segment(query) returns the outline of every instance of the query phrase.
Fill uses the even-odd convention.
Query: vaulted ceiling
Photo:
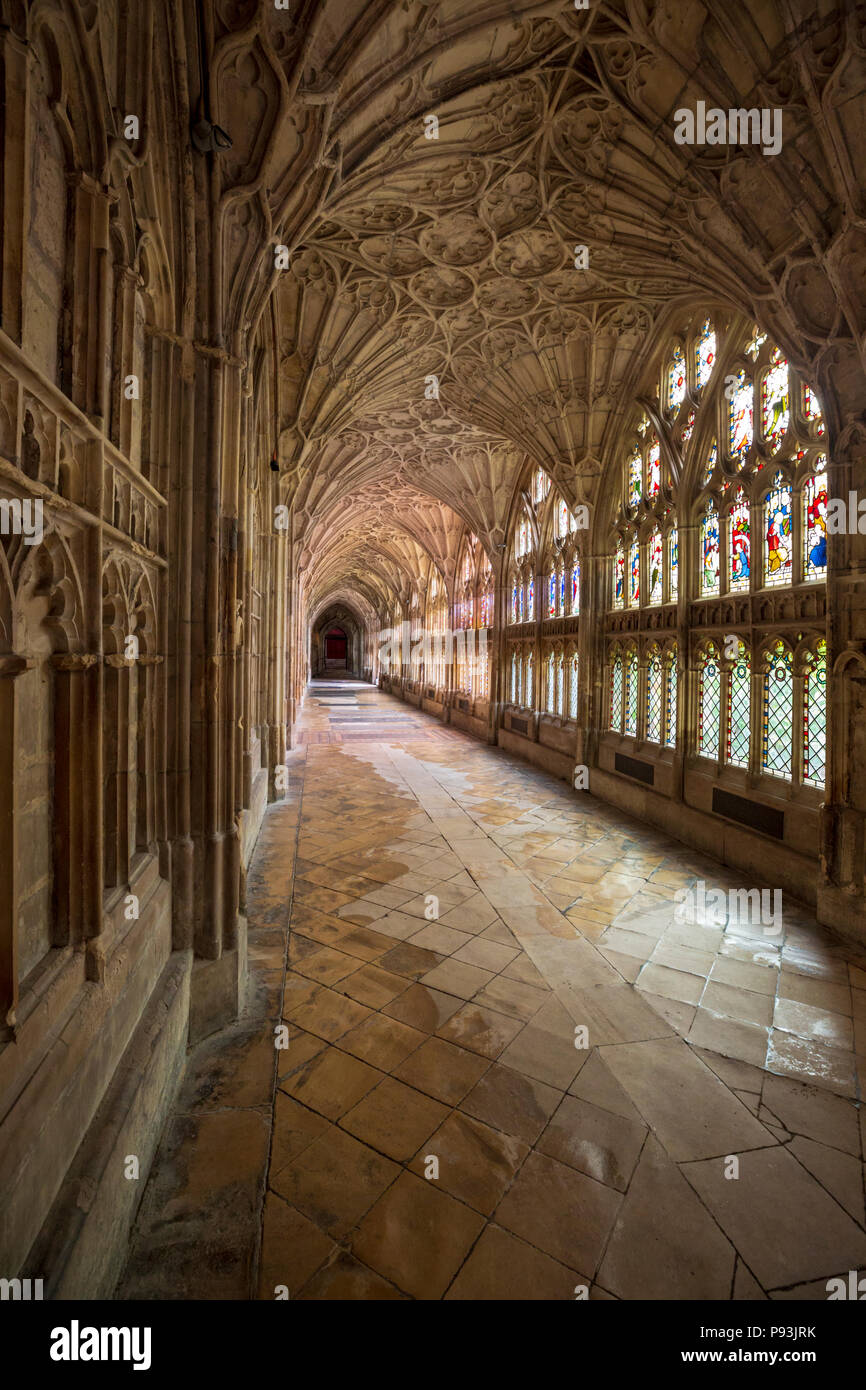
[[[269,255],[275,238],[291,246],[290,267],[274,277],[280,353],[279,459],[309,606],[355,588],[375,605],[437,568],[450,574],[465,525],[489,548],[503,542],[517,482],[529,459],[545,465],[570,502],[593,501],[647,362],[675,307],[712,299],[751,309],[819,383],[832,374],[842,412],[853,389],[866,331],[866,286],[850,270],[866,244],[858,143],[866,49],[864,11],[813,0],[591,0],[584,11],[567,2],[510,5],[493,0],[315,0],[286,13],[224,0],[216,12],[235,32],[223,36],[220,89],[253,124],[232,150],[248,239],[257,222]],[[673,112],[703,100],[713,105],[784,108],[784,146],[776,158],[756,147],[676,145]],[[588,247],[589,267],[576,267],[576,247]]]

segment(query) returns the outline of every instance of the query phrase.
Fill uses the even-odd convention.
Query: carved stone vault
[[[10,1142],[0,1176],[15,1199],[0,1235],[4,1271],[21,1266],[38,1239],[61,1241],[71,1165],[131,1046],[142,1047],[167,1096],[185,1046],[237,1016],[245,991],[246,870],[267,803],[285,795],[314,634],[331,611],[352,617],[365,676],[489,742],[500,742],[570,779],[575,762],[598,771],[598,793],[633,807],[609,756],[607,633],[647,644],[638,618],[606,619],[625,462],[640,411],[658,433],[668,480],[687,457],[658,387],[669,343],[711,315],[727,362],[757,327],[820,401],[831,494],[866,487],[866,7],[848,0],[591,0],[584,10],[565,0],[292,0],[143,0],[134,6],[83,0],[0,0],[4,90],[0,326],[0,496],[44,507],[44,538],[0,537],[0,703],[4,827],[0,897],[0,1059]],[[811,637],[826,641],[830,734],[822,795],[789,793],[791,831],[778,859],[825,922],[861,939],[866,935],[865,542],[858,532],[830,537],[826,581],[806,597],[754,599],[747,620],[763,635],[787,631],[806,680]],[[709,802],[689,808],[700,629],[746,622],[743,604],[697,619],[684,590],[653,626],[682,663],[681,738],[640,809],[646,819],[709,844],[720,822]],[[455,663],[380,662],[380,631],[466,626],[491,630],[489,664],[474,688]],[[674,112],[698,105],[782,110],[783,148],[770,158],[756,144],[678,145]],[[546,585],[545,556],[581,566],[581,607],[510,611],[512,583]],[[574,701],[550,710],[513,675],[532,656],[574,663]],[[87,1287],[107,1287],[119,1255],[81,1244]],[[95,1020],[111,1041],[88,1072],[61,1035],[90,1036]],[[24,1083],[40,1067],[53,1078],[44,1111]],[[754,862],[747,836],[725,842],[731,862]],[[560,534],[553,499],[586,523]],[[134,1198],[112,1189],[121,1230]],[[697,523],[679,516],[688,564]],[[45,1139],[29,1166],[22,1162],[37,1129]]]

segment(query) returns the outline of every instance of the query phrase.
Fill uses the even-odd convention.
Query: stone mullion
[[[119,331],[117,337],[117,359],[111,362],[112,369],[110,387],[115,405],[112,414],[113,432],[118,449],[127,459],[131,459],[133,432],[133,414],[137,402],[126,398],[124,378],[133,373],[135,366],[135,299],[140,277],[129,267],[121,267],[118,273],[118,283],[115,299],[115,316]]]
[[[17,801],[18,779],[16,774],[17,700],[15,678],[35,664],[34,660],[10,655],[0,657],[0,786],[2,793],[0,800],[0,1043],[14,1035],[18,997],[18,884]]]
[[[54,789],[55,845],[55,944],[77,943],[100,935],[102,928],[102,899],[104,838],[103,753],[101,738],[103,711],[98,654],[58,654],[52,659],[55,670],[55,743],[58,754],[55,764]]]
[[[2,254],[0,270],[0,327],[19,347],[22,343],[24,291],[27,275],[27,245],[30,216],[30,158],[29,47],[25,39],[15,34],[11,28],[4,28],[0,33],[4,87],[3,101],[4,107],[2,158]]]

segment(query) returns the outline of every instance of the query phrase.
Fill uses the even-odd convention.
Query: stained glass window
[[[678,596],[678,529],[674,526],[668,533],[667,547],[668,563],[668,586],[669,600],[674,601]]]
[[[636,652],[632,650],[627,653],[625,665],[624,704],[623,730],[625,734],[635,737],[637,730],[638,696],[638,664]]]
[[[715,649],[711,646],[702,656],[700,666],[698,740],[698,751],[702,756],[712,759],[717,759],[719,755],[719,735],[721,700],[721,673]]]
[[[556,705],[556,685],[555,658],[552,652],[547,658],[546,664],[547,670],[547,711],[551,713],[555,713]]]
[[[762,717],[762,770],[769,774],[787,778],[791,778],[793,708],[793,687],[791,658],[780,639],[768,654],[769,667],[764,677],[764,695]]]
[[[527,590],[527,606],[526,621],[532,621],[535,616],[535,597],[534,576],[531,576],[528,583]]]
[[[789,373],[787,361],[777,348],[773,354],[771,367],[763,377],[761,394],[762,406],[762,429],[764,438],[770,443],[774,451],[779,448],[787,431],[790,418],[789,397]]]
[[[628,504],[633,507],[640,502],[642,494],[642,462],[640,452],[636,449],[628,461]]]
[[[571,656],[570,667],[569,700],[569,717],[573,719],[577,719],[578,693],[578,655],[575,651]]]
[[[689,413],[686,423],[681,431],[681,438],[683,445],[687,444],[691,437],[693,432],[696,419],[696,413],[692,409]]]
[[[729,515],[728,522],[729,551],[728,553],[730,590],[735,591],[748,591],[750,584],[750,505],[745,493],[741,487],[736,493]]]
[[[756,360],[761,347],[766,340],[767,336],[766,333],[762,333],[757,326],[755,326],[753,336],[746,348],[746,352],[750,355],[753,361]]]
[[[660,491],[660,448],[657,438],[653,436],[647,455],[647,487],[648,495],[652,499],[658,496]]]
[[[610,687],[610,708],[609,723],[612,730],[619,732],[622,726],[622,706],[623,674],[621,654],[617,653],[613,658],[611,664]]]
[[[525,705],[531,708],[533,704],[534,694],[534,655],[531,651],[526,658],[526,690]]]
[[[550,479],[542,468],[537,468],[533,478],[532,495],[533,503],[537,506],[543,501],[546,496],[550,486]]]
[[[565,717],[566,694],[566,670],[564,653],[560,652],[557,658],[557,709],[560,717]]]
[[[657,527],[650,536],[648,556],[649,568],[649,605],[655,605],[661,604],[663,600],[663,550],[661,530]]]
[[[729,675],[726,741],[726,760],[734,766],[747,767],[749,762],[750,736],[750,714],[751,668],[744,644],[740,643],[737,659]]]
[[[625,555],[623,542],[619,541],[617,545],[614,563],[614,606],[622,609],[624,601],[625,566]]]
[[[753,385],[742,369],[736,376],[729,402],[729,447],[732,457],[741,461],[753,443]]]
[[[792,582],[792,537],[791,488],[785,484],[783,476],[780,470],[774,477],[772,490],[767,497],[765,505],[765,585],[778,586]]]
[[[571,579],[571,614],[578,614],[580,610],[580,562],[576,558],[572,566]]]
[[[649,741],[655,743],[661,743],[662,705],[663,675],[661,659],[657,651],[650,654],[647,672],[646,705],[646,736]]]
[[[827,570],[826,516],[827,512],[827,476],[825,472],[819,472],[806,480],[803,492],[803,578],[808,581],[819,581],[826,578]]]
[[[701,554],[702,558],[701,587],[702,596],[718,594],[720,582],[719,515],[711,498],[701,521]]]
[[[551,571],[548,578],[548,607],[547,616],[550,618],[556,616],[556,608],[557,592],[556,575],[555,571]]]
[[[826,770],[826,684],[827,678],[826,655],[826,642],[822,639],[817,645],[815,663],[806,678],[804,704],[803,755],[803,779],[806,784],[818,787],[825,786]]]
[[[674,350],[673,357],[668,372],[668,403],[670,410],[677,411],[685,398],[686,388],[686,375],[685,358],[682,350],[678,345]]]
[[[695,347],[695,366],[696,382],[698,389],[703,388],[709,380],[715,363],[716,349],[716,336],[715,331],[708,317],[700,330]]]
[[[571,519],[568,507],[563,499],[559,498],[557,502],[557,509],[556,513],[557,521],[557,536],[561,538],[565,537],[569,533]]]
[[[803,412],[805,419],[816,426],[816,432],[819,437],[823,436],[825,431],[822,408],[817,396],[808,385],[803,385]]]
[[[566,611],[566,576],[564,566],[559,572],[559,612],[563,615]]]
[[[677,649],[675,645],[666,656],[664,664],[664,692],[665,704],[664,727],[664,741],[666,747],[676,747],[677,706]]]
[[[716,441],[713,441],[708,456],[702,480],[702,485],[707,486],[710,482],[714,473],[716,464],[718,451]]]
[[[511,605],[511,619],[512,623],[517,623],[519,619],[520,606],[519,587],[516,583],[512,586]]]
[[[628,599],[629,607],[634,607],[639,604],[640,596],[640,558],[638,541],[634,538],[629,547],[629,576]]]
[[[480,695],[484,698],[489,698],[489,651],[486,643],[482,648],[480,655]]]

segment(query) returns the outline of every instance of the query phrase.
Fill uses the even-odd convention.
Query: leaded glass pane
[[[676,747],[677,703],[677,670],[676,649],[665,658],[665,747]]]
[[[827,474],[821,471],[806,480],[803,495],[803,572],[805,580],[814,582],[826,579],[827,569]]]
[[[779,448],[787,431],[790,418],[789,395],[789,373],[787,361],[777,349],[774,353],[772,366],[763,378],[761,394],[763,436],[775,451]]]
[[[654,435],[647,456],[647,489],[649,497],[653,499],[659,495],[660,489],[660,446]]]
[[[751,674],[750,664],[741,643],[741,650],[737,661],[730,673],[726,749],[727,761],[734,766],[747,767],[749,762],[750,738],[750,708]]]
[[[622,698],[623,682],[622,659],[620,655],[616,655],[611,663],[610,694],[610,728],[615,731],[621,731],[622,723]]]
[[[636,449],[628,461],[628,504],[635,507],[640,501],[642,494],[642,462],[640,452]]]
[[[719,593],[720,560],[719,539],[719,517],[714,505],[711,501],[701,521],[701,551],[702,559],[701,582],[701,594],[705,596]]]
[[[679,346],[674,349],[673,358],[668,371],[668,399],[669,407],[674,411],[678,410],[685,397],[686,387],[686,375],[685,358],[682,350]]]
[[[700,674],[698,738],[698,750],[700,755],[717,760],[719,753],[719,734],[721,699],[721,672],[717,661],[713,655],[705,655],[702,662]]]
[[[729,403],[729,451],[733,458],[742,460],[753,441],[753,384],[741,368],[735,379],[735,384]]]
[[[699,389],[705,386],[711,375],[715,361],[716,349],[716,335],[714,329],[708,317],[704,323],[700,331],[695,347],[695,360],[696,382]]]
[[[778,472],[773,481],[773,488],[766,499],[765,510],[765,585],[776,586],[791,583],[793,571],[792,560],[792,535],[791,490],[784,482],[782,472]]]
[[[660,743],[661,739],[662,704],[662,664],[658,654],[652,654],[648,663],[647,684],[646,737],[651,742]]]
[[[827,680],[826,643],[822,640],[818,645],[818,659],[807,677],[804,704],[803,756],[804,782],[815,787],[824,787],[826,775],[826,684]]]
[[[569,704],[569,717],[573,719],[577,719],[578,689],[578,657],[577,653],[573,653],[571,658],[570,667]]]
[[[629,606],[634,607],[639,604],[640,596],[640,560],[638,543],[635,539],[630,545],[629,552]]]
[[[626,661],[625,684],[624,717],[624,734],[635,736],[637,731],[638,679],[638,666],[636,653],[632,652],[627,655]]]
[[[625,554],[623,545],[621,541],[617,546],[614,563],[614,606],[622,609],[624,601],[625,566]]]
[[[764,772],[787,778],[791,777],[793,703],[793,687],[790,655],[781,642],[777,642],[773,650],[769,668],[764,677],[764,696],[762,721],[762,767]]]
[[[661,531],[657,528],[650,536],[648,557],[649,565],[649,605],[657,605],[663,602],[663,551]]]
[[[729,539],[729,558],[730,590],[735,591],[748,591],[750,583],[750,509],[748,500],[743,490],[739,488],[730,512],[728,521]]]
[[[676,600],[678,593],[678,531],[674,526],[668,534],[668,583],[669,597],[671,601]]]
[[[579,561],[575,561],[572,568],[571,581],[571,614],[578,614],[580,610],[580,566]]]

